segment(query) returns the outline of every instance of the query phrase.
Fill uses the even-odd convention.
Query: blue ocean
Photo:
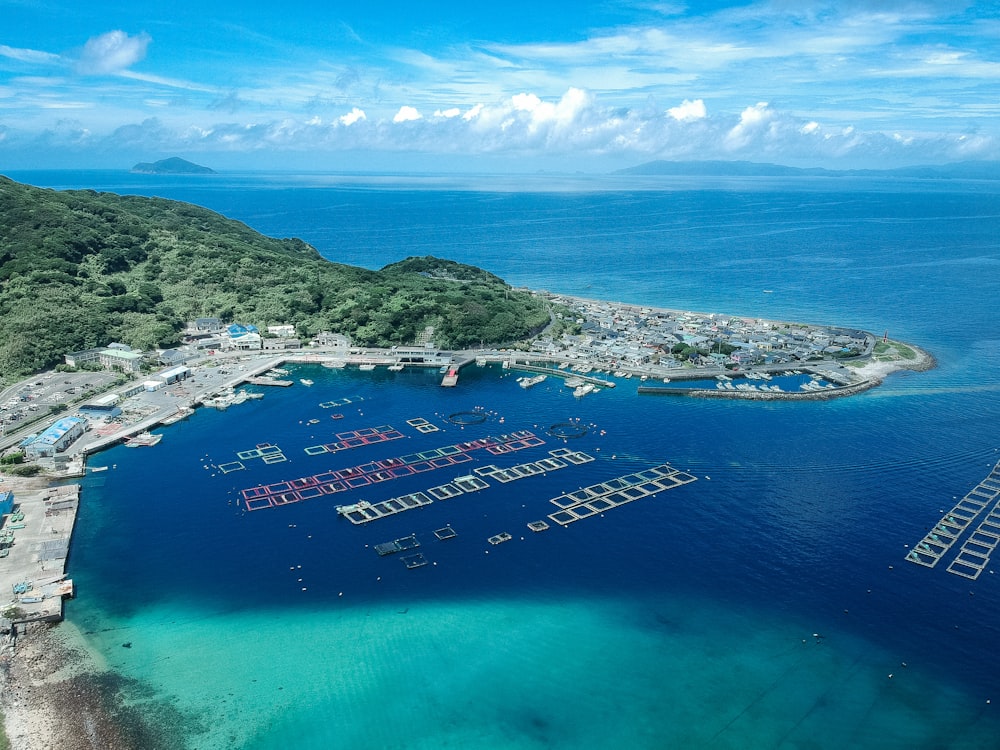
[[[205,408],[163,431],[161,444],[144,450],[116,447],[90,459],[111,469],[86,477],[69,567],[79,593],[66,612],[99,659],[132,686],[132,705],[200,749],[389,749],[938,748],[1000,748],[1000,583],[990,563],[976,581],[905,561],[911,548],[1000,461],[1000,331],[1000,182],[855,178],[458,177],[256,174],[166,178],[111,172],[9,173],[27,184],[162,196],[207,206],[271,236],[303,238],[332,261],[376,268],[412,255],[433,255],[480,266],[519,286],[657,307],[857,327],[920,346],[938,360],[933,371],[897,373],[865,394],[827,402],[720,401],[638,395],[633,380],[578,400],[554,378],[526,391],[500,366],[463,368],[458,388],[441,389],[437,372],[331,370],[315,365],[289,365],[296,384],[221,412]],[[247,511],[243,490],[509,436],[518,432],[539,438],[517,451],[467,450],[462,461],[296,503]],[[336,504],[384,500],[448,484],[458,476],[537,461],[556,452],[580,453],[593,460],[469,492],[357,527],[336,514]],[[526,526],[558,510],[554,497],[667,463],[697,480],[538,534]],[[314,449],[375,428],[393,436],[327,453]],[[413,535],[420,547],[380,557],[374,546]],[[264,444],[285,460],[245,457]],[[493,546],[487,538],[505,531],[512,540]],[[571,438],[552,426],[578,424]]]

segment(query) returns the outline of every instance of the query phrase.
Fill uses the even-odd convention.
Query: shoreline
[[[37,623],[18,626],[16,634],[7,637],[0,645],[0,706],[11,747],[26,750],[105,748],[109,750],[149,750],[184,747],[184,736],[178,732],[179,717],[170,714],[169,707],[151,711],[147,702],[131,704],[127,694],[133,686],[128,679],[110,670],[100,654],[91,650],[83,633],[73,622]],[[893,360],[870,354],[862,366],[850,366],[851,375],[858,380],[829,394],[770,393],[733,391],[690,393],[694,396],[766,400],[812,400],[851,395],[880,385],[888,375],[907,370],[918,372],[933,369],[938,363],[928,351],[907,343],[890,341],[915,354],[914,358],[905,360],[898,350]],[[262,355],[258,367],[249,367],[247,372],[273,367],[282,362],[318,362],[325,353],[302,351]],[[7,477],[2,489],[41,489],[58,484],[60,477],[44,476],[29,478]],[[684,312],[629,304],[557,295],[561,298],[596,303],[623,310],[680,313]],[[512,359],[531,357],[532,351],[507,354]],[[245,380],[246,373],[239,374],[228,387]],[[201,405],[197,399],[192,400],[191,407]]]

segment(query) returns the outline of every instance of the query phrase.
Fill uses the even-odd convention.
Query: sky
[[[651,161],[737,160],[835,168],[887,168],[906,165],[1000,160],[1000,3],[951,0],[783,0],[731,2],[505,0],[501,3],[405,0],[163,1],[0,0],[0,169],[129,167],[135,162],[178,156],[218,169],[534,171],[552,169],[597,173]]]

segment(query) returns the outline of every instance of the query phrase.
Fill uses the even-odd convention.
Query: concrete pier
[[[39,621],[58,621],[63,619],[63,598],[73,595],[73,583],[65,579],[65,566],[78,507],[80,485],[47,486],[43,480],[6,477],[0,486],[0,490],[14,492],[16,509],[23,514],[23,520],[11,523],[9,516],[5,518],[4,528],[0,532],[13,539],[2,545],[8,552],[0,562],[0,598],[3,616],[14,624]]]

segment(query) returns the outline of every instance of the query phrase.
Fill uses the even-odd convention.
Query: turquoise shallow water
[[[436,375],[339,372],[304,366],[293,375],[316,380],[219,413],[205,410],[170,428],[154,450],[112,449],[93,460],[116,468],[88,478],[70,565],[80,594],[67,611],[114,667],[150,688],[141,701],[178,707],[198,748],[537,747],[994,747],[999,602],[992,568],[975,582],[905,563],[902,558],[953,501],[978,483],[996,462],[1000,345],[994,330],[1000,263],[995,183],[741,182],[708,186],[673,182],[665,189],[498,193],[476,189],[244,176],[210,183],[57,173],[26,181],[154,193],[210,205],[273,235],[301,235],[333,259],[373,266],[428,252],[483,266],[518,284],[653,305],[856,325],[909,340],[935,353],[940,366],[931,372],[899,374],[862,396],[825,403],[749,403],[637,397],[633,381],[578,401],[552,380],[527,392],[498,368],[465,369],[458,389],[438,388]],[[520,429],[533,430],[545,445],[334,496],[246,514],[238,502],[242,489]],[[334,516],[334,503],[380,499],[445,483],[476,466],[537,460],[560,446],[585,451],[596,461],[439,503],[358,528]],[[665,462],[693,473],[696,482],[562,528],[532,535],[525,524],[552,512],[554,495]],[[405,438],[322,458],[304,451],[339,432],[381,425],[396,427]],[[373,553],[372,545],[415,532],[431,565],[415,570]],[[289,461],[222,474],[217,467],[264,441],[279,445]],[[547,427],[570,418],[592,427],[585,437],[565,442],[546,435]],[[480,406],[487,422],[459,429],[446,416]],[[360,396],[336,423],[320,401]],[[423,436],[405,424],[419,416],[442,428]],[[459,538],[439,543],[431,532],[449,522]],[[510,531],[513,541],[491,548],[487,536]]]

